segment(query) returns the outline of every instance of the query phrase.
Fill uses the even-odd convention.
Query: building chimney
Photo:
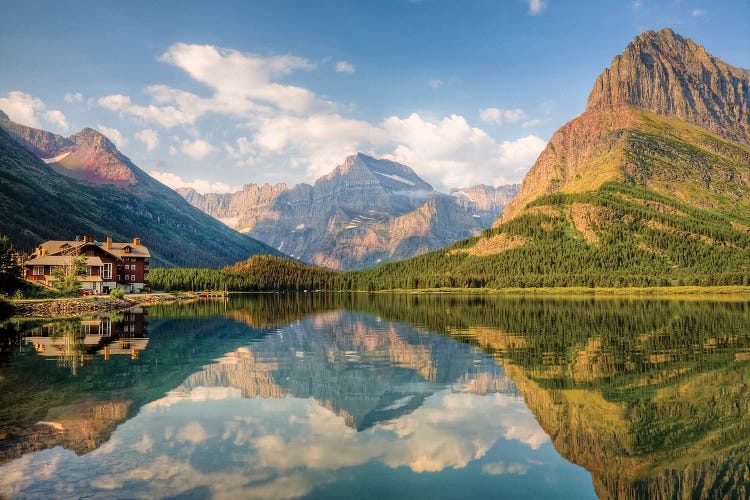
[[[106,239],[106,247],[105,245],[106,250],[111,250],[112,242],[112,238],[111,236],[107,236]]]
[[[134,246],[138,246],[141,245],[141,238],[137,237],[134,237],[133,240],[133,244]]]
[[[43,247],[41,247],[41,256],[45,256],[47,253],[47,248]]]

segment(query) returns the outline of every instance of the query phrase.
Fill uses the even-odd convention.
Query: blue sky
[[[750,68],[750,3],[746,1],[669,0],[583,1],[543,0],[409,0],[270,2],[104,2],[3,2],[0,8],[3,28],[0,32],[0,107],[17,121],[67,135],[89,125],[105,133],[138,165],[171,186],[190,185],[202,191],[228,191],[249,182],[309,182],[340,164],[348,154],[361,151],[402,161],[438,188],[480,183],[495,184],[520,181],[554,130],[583,111],[593,80],[639,32],[669,27],[705,46],[708,51],[736,66]]]

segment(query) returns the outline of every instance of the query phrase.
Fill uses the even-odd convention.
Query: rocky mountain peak
[[[587,111],[603,111],[623,106],[630,106],[645,109],[663,116],[676,118],[712,131],[731,140],[750,144],[750,72],[730,65],[709,54],[704,47],[667,29],[657,31],[647,31],[637,36],[597,79],[588,99]]]
[[[116,146],[104,135],[98,131],[91,128],[87,127],[76,134],[71,135],[69,139],[80,146],[100,148],[112,152],[116,152],[117,150]]]
[[[433,187],[418,176],[416,172],[407,166],[390,160],[377,159],[363,153],[357,153],[346,158],[343,164],[338,167],[331,173],[321,178],[327,182],[343,175],[365,176],[369,177],[389,192],[398,191],[434,191]]]

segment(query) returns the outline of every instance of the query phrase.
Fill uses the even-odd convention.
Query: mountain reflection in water
[[[302,294],[242,296],[231,300],[160,306],[112,320],[89,321],[87,334],[67,325],[67,341],[49,325],[29,332],[10,324],[0,360],[0,495],[25,497],[80,496],[148,497],[177,495],[269,498],[330,497],[532,497],[605,498],[747,496],[750,425],[744,422],[750,411],[750,306],[741,302],[515,299],[484,297]]]

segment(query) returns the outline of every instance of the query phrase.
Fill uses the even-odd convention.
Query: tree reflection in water
[[[416,476],[398,477],[406,486],[428,471],[442,471],[437,485],[450,492],[449,470],[459,470],[481,489],[481,478],[517,478],[496,484],[529,486],[538,470],[565,482],[572,497],[591,494],[589,480],[602,498],[747,496],[748,426],[743,419],[750,411],[750,307],[744,302],[560,299],[391,295],[304,294],[235,296],[228,304],[208,302],[149,308],[148,346],[138,357],[104,360],[101,351],[74,377],[40,361],[40,357],[26,350],[11,358],[0,385],[25,381],[17,405],[32,415],[0,409],[0,428],[6,437],[0,444],[6,462],[0,483],[7,493],[56,492],[59,484],[30,473],[39,460],[58,460],[57,475],[88,478],[83,492],[132,487],[133,496],[154,494],[181,478],[183,491],[269,495],[285,490],[289,496],[333,494],[357,476],[358,484],[368,484],[364,470],[386,476],[409,471]],[[67,439],[49,440],[48,445],[18,447],[40,421],[60,423],[61,409],[85,407],[108,425],[88,425],[86,439],[69,420],[63,427]],[[561,456],[591,472],[590,480],[564,468],[550,453],[549,438]],[[47,456],[21,454],[58,444],[86,455],[77,461],[58,447]],[[106,458],[111,470],[95,484],[81,470],[97,471]],[[388,481],[372,485],[371,494],[386,492]],[[419,492],[428,497],[429,486],[422,484]],[[126,420],[111,437],[115,424]],[[553,463],[559,475],[549,474]]]

